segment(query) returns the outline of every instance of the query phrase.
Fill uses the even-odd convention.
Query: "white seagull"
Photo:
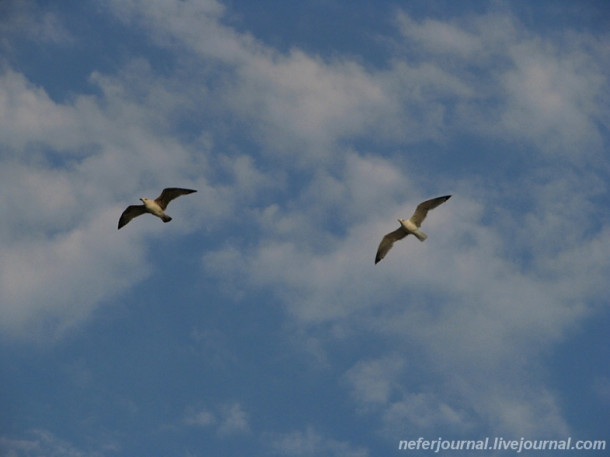
[[[197,190],[177,188],[165,188],[159,197],[154,200],[146,198],[140,198],[143,204],[141,205],[132,205],[127,207],[122,214],[118,223],[118,229],[120,229],[134,218],[146,213],[149,213],[160,218],[165,224],[173,219],[164,212],[170,201],[182,195],[185,195],[197,192]]]
[[[428,237],[419,228],[427,215],[428,211],[435,208],[449,199],[452,195],[447,195],[425,201],[419,204],[412,216],[408,219],[397,219],[401,225],[398,229],[385,235],[379,245],[375,260],[375,264],[382,260],[392,247],[394,242],[402,239],[410,234],[415,235],[422,243]]]

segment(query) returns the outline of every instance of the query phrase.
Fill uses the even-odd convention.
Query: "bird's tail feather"
[[[419,240],[423,242],[424,241],[427,239],[427,235],[421,231],[419,229],[418,231],[414,231],[412,232],[414,236],[416,236]]]
[[[171,217],[167,216],[163,216],[162,219],[164,223],[170,222],[172,219]]]

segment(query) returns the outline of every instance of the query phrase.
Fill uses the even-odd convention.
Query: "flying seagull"
[[[182,195],[185,195],[197,192],[197,190],[177,188],[165,188],[159,197],[154,200],[146,198],[140,198],[143,204],[141,205],[134,205],[128,206],[122,214],[118,223],[118,229],[120,229],[134,218],[146,213],[149,213],[158,217],[165,223],[169,222],[173,219],[164,212],[170,201]]]
[[[415,235],[422,243],[428,237],[419,229],[427,214],[428,211],[435,208],[449,199],[452,195],[447,195],[425,201],[419,204],[412,216],[408,219],[397,219],[401,225],[398,229],[385,235],[379,245],[375,260],[375,264],[382,260],[392,247],[394,242],[402,239],[410,234]]]

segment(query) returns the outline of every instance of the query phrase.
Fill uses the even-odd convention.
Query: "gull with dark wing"
[[[132,205],[127,207],[121,216],[118,225],[118,229],[120,229],[134,218],[146,213],[159,217],[165,224],[173,219],[164,212],[170,201],[182,195],[185,195],[197,192],[197,190],[177,188],[165,188],[159,197],[154,200],[146,198],[140,198],[143,204],[141,205]]]
[[[423,242],[428,237],[419,229],[426,216],[428,211],[435,208],[449,199],[452,195],[447,195],[425,201],[419,204],[412,216],[408,219],[397,219],[401,225],[398,229],[385,235],[379,245],[375,260],[375,264],[382,260],[392,247],[395,242],[404,238],[411,233]]]

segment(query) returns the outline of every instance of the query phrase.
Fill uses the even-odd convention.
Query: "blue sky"
[[[12,457],[209,456],[399,456],[398,441],[416,438],[609,440],[610,399],[608,278],[610,274],[609,130],[610,8],[604,1],[569,2],[329,1],[108,0],[59,2],[3,0],[0,4],[0,441],[0,454]],[[421,200],[447,194],[453,198],[430,214],[423,227],[429,238],[424,244],[409,236],[374,266],[377,245]],[[170,204],[171,224],[143,215],[119,231],[115,228],[123,208],[175,185],[199,190]],[[567,455],[603,455],[599,452],[569,451]]]

